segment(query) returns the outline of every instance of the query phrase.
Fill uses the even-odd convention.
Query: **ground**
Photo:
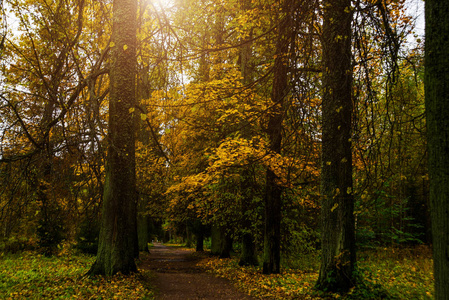
[[[199,254],[187,249],[172,247],[168,247],[160,243],[154,243],[149,255],[142,257],[141,269],[151,270],[154,276],[151,280],[151,284],[156,293],[156,299],[255,299],[237,290],[230,282],[225,279],[216,277],[214,275],[206,273],[205,270],[197,266],[200,261],[206,258],[206,255]]]

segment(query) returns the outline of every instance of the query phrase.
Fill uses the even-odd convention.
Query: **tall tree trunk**
[[[119,272],[126,274],[137,271],[136,265],[134,260],[137,246],[136,199],[135,148],[135,127],[134,108],[136,104],[135,89],[136,63],[136,24],[137,0],[114,0],[113,7],[112,47],[110,77],[109,127],[108,138],[109,146],[106,167],[106,177],[104,187],[102,217],[99,241],[99,247],[96,261],[90,269],[89,274],[100,274],[109,276]]]
[[[242,236],[241,254],[240,259],[238,264],[241,266],[258,266],[259,264],[256,251],[256,246],[254,242],[254,238],[253,234],[249,233],[244,233],[243,238]]]
[[[149,248],[147,244],[151,242],[151,234],[150,230],[151,226],[150,224],[151,220],[149,216],[142,213],[143,214],[138,214],[137,222],[138,240],[138,250],[141,251],[145,252],[149,252]]]
[[[196,234],[196,251],[199,252],[203,252],[204,250],[204,225],[200,224],[201,227]]]
[[[40,152],[38,162],[39,162],[35,169],[37,173],[31,172],[36,176],[29,176],[32,178],[31,185],[36,192],[37,200],[39,206],[37,234],[38,238],[38,244],[46,257],[55,254],[58,245],[62,240],[62,221],[61,212],[59,208],[58,202],[51,191],[53,186],[57,180],[54,173],[54,168],[53,164],[54,160],[53,145],[49,133],[51,129],[50,125],[55,108],[54,98],[50,96],[45,103],[44,110],[40,126],[44,136],[43,141],[43,148]]]
[[[242,171],[242,177],[240,187],[242,195],[242,204],[241,206],[242,212],[241,229],[243,233],[241,244],[241,253],[239,263],[240,266],[255,266],[259,265],[256,250],[256,246],[254,242],[254,236],[251,231],[252,230],[251,223],[251,219],[247,217],[253,200],[253,187],[252,189],[253,182],[250,176],[250,166],[247,166],[245,170]]]
[[[239,263],[240,266],[257,266],[258,262],[254,240],[254,237],[251,231],[251,219],[247,217],[253,201],[253,188],[254,184],[251,175],[251,166],[249,165],[242,171],[241,178],[240,189],[243,196],[242,199],[242,216],[241,229],[243,232],[243,236],[241,242],[241,253]],[[250,65],[252,54],[252,43],[250,42],[252,38],[252,34],[250,33],[246,40],[242,40],[243,44],[240,49],[240,54],[239,59],[243,85],[249,85],[252,80],[252,69]],[[252,125],[249,120],[243,120],[240,125],[241,127],[242,137],[250,141],[253,136],[252,129]],[[251,7],[251,2],[244,0],[239,1],[242,11],[247,12]]]
[[[233,242],[232,238],[229,233],[227,233],[225,228],[222,227],[221,230],[221,239],[220,252],[219,257],[222,258],[230,258],[231,256],[231,252],[233,248]]]
[[[216,225],[212,225],[211,230],[211,254],[214,255],[220,255],[221,243],[221,234],[220,227]]]
[[[449,170],[449,71],[449,1],[427,0],[425,4],[425,17],[426,23],[425,38],[425,95],[427,119],[427,131],[430,184],[430,194],[432,229],[435,285],[435,299],[449,299]]]
[[[274,154],[281,154],[282,126],[284,115],[284,106],[285,98],[288,92],[288,58],[290,43],[290,34],[292,14],[292,0],[284,0],[278,26],[275,58],[274,67],[274,73],[272,93],[271,97],[272,103],[267,129],[269,140],[269,150]],[[280,245],[281,238],[280,234],[281,220],[281,210],[282,206],[281,199],[282,189],[278,182],[278,177],[271,169],[267,169],[265,204],[264,251],[263,274],[273,274],[280,273]]]
[[[322,220],[322,245],[321,266],[317,287],[322,290],[336,292],[347,292],[354,284],[353,272],[356,260],[355,243],[354,207],[352,173],[351,129],[353,104],[352,103],[351,29],[352,13],[350,0],[326,0],[324,4],[324,18],[322,38],[323,56],[323,65],[322,132],[322,166],[321,170]]]
[[[191,221],[186,221],[185,236],[185,244],[187,248],[191,248],[193,244],[193,232],[192,228]]]
[[[232,239],[229,234],[227,234],[226,230],[223,226],[213,225],[212,224],[211,233],[211,254],[213,255],[217,255],[221,258],[229,258],[232,250],[233,243]]]

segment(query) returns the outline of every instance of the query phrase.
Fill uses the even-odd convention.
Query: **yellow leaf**
[[[142,121],[145,121],[147,119],[147,115],[145,114],[141,114],[140,116]]]
[[[134,109],[136,108],[132,107],[129,109],[129,113],[132,113],[136,110]]]
[[[110,42],[109,45],[111,48],[115,46],[115,43],[114,42]]]
[[[331,213],[332,212],[338,207],[338,203],[335,203],[331,209]]]
[[[128,46],[126,45],[125,46],[124,44],[123,49],[125,52],[128,48]]]

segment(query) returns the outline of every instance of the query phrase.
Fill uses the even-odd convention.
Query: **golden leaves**
[[[260,269],[257,267],[237,267],[237,262],[233,259],[221,259],[213,257],[202,261],[199,266],[221,277],[226,278],[234,282],[240,289],[244,290],[250,295],[258,298],[287,299],[299,298],[302,299],[312,299],[310,294],[318,276],[318,272],[305,272],[289,269],[284,270],[282,275],[276,274],[260,276]]]

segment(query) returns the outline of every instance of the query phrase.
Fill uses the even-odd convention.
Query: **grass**
[[[423,247],[401,249],[395,248],[382,248],[360,252],[358,256],[360,274],[363,279],[358,288],[354,289],[347,295],[319,295],[313,288],[318,276],[316,268],[307,268],[303,271],[297,268],[284,268],[281,275],[262,275],[259,267],[239,267],[237,258],[227,259],[219,259],[215,257],[208,257],[201,261],[200,265],[207,270],[230,280],[243,291],[257,297],[269,297],[275,299],[341,299],[383,299],[387,298],[394,299],[433,299],[433,274],[431,253],[428,247]],[[0,299],[153,299],[153,294],[148,287],[149,275],[147,271],[140,270],[140,273],[129,276],[116,275],[110,278],[98,277],[89,278],[84,275],[94,261],[95,257],[72,253],[66,253],[59,256],[48,258],[33,252],[22,252],[15,254],[0,254]],[[320,262],[313,262],[318,256],[304,257],[308,266],[317,266]]]
[[[402,249],[384,248],[359,253],[359,262],[360,284],[346,295],[330,294],[320,294],[313,289],[318,277],[318,271],[314,270],[300,271],[302,270],[284,268],[282,275],[261,275],[260,267],[239,267],[237,258],[227,259],[219,259],[215,257],[211,257],[201,262],[201,266],[211,272],[228,279],[245,292],[256,297],[268,297],[276,299],[374,299],[433,299],[433,270],[430,249],[424,247]]]
[[[405,248],[401,249],[395,248],[379,248],[375,250],[363,252],[359,255],[359,265],[365,278],[375,284],[381,284],[390,294],[399,299],[433,299],[434,286],[432,253],[428,246],[420,246],[413,248]]]
[[[88,277],[84,276],[94,261],[95,257],[72,253],[48,258],[33,252],[23,252],[15,254],[0,254],[0,299],[153,299],[152,294],[145,284],[148,274],[142,271],[130,276],[117,275],[109,278],[101,277]]]

